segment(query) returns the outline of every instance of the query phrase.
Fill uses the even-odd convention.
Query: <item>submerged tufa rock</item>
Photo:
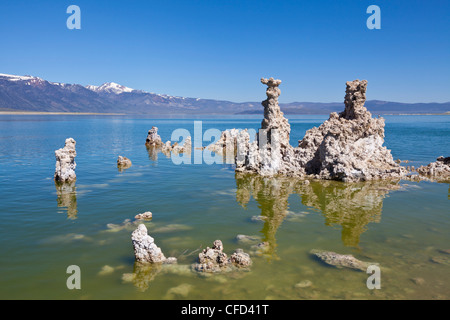
[[[75,158],[77,154],[75,148],[76,142],[73,138],[69,138],[65,140],[65,144],[64,148],[59,149],[55,151],[56,163],[55,169],[54,178],[56,182],[68,182],[76,180],[75,168],[76,168]]]
[[[310,253],[317,257],[324,262],[329,265],[334,266],[338,268],[343,268],[343,267],[361,271],[366,272],[368,267],[371,265],[378,265],[375,263],[364,262],[357,259],[351,255],[343,255],[333,252],[324,251],[313,249]]]

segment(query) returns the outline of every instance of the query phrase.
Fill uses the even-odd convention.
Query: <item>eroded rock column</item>
[[[290,126],[279,106],[278,99],[281,93],[279,86],[282,81],[272,78],[267,79],[262,78],[261,83],[267,85],[266,93],[267,99],[262,102],[264,109],[264,118],[261,124],[261,128],[258,133],[256,141],[250,143],[245,131],[241,131],[237,136],[237,148],[236,171],[241,172],[253,172],[265,176],[271,176],[279,174],[286,174],[290,167],[286,165],[292,157],[288,157],[293,153],[293,147],[289,144],[290,132]]]
[[[70,182],[76,180],[75,168],[76,168],[75,158],[77,154],[75,148],[76,142],[73,138],[69,138],[65,140],[65,144],[64,148],[59,149],[55,151],[56,164],[55,169],[54,178],[56,182]]]
[[[339,114],[331,113],[329,119],[320,126],[309,129],[295,150],[295,158],[307,174],[320,179],[329,179],[345,181],[360,181],[391,178],[398,178],[405,174],[406,170],[394,162],[390,150],[383,146],[384,140],[384,118],[372,118],[371,114],[364,106],[366,97],[367,81],[354,80],[347,83],[345,101],[345,110]]]
[[[281,80],[276,79],[272,78],[268,79],[262,78],[260,83],[267,85],[268,87],[266,91],[267,99],[262,102],[264,109],[264,118],[261,124],[261,129],[267,132],[268,143],[272,143],[272,130],[276,130],[278,136],[280,147],[284,149],[285,148],[290,146],[289,141],[291,127],[288,121],[285,117],[279,106],[278,102],[278,98],[281,93],[279,86],[281,84]]]
[[[146,146],[151,147],[158,147],[163,145],[161,138],[158,134],[158,128],[153,126],[148,132],[148,135],[146,139]]]

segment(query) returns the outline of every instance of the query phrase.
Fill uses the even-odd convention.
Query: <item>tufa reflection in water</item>
[[[334,181],[316,181],[302,189],[301,198],[304,205],[313,207],[321,211],[325,218],[325,224],[328,226],[338,225],[342,226],[342,241],[345,246],[353,247],[357,247],[360,241],[361,234],[367,230],[367,225],[372,222],[380,223],[384,199],[391,191],[400,189],[401,187],[398,182],[380,181],[373,181],[354,183],[342,183]]]
[[[288,214],[289,205],[288,199],[291,194],[299,194],[302,204],[319,210],[325,216],[325,225],[329,226],[338,225],[342,227],[342,241],[345,246],[357,247],[362,233],[367,230],[367,225],[372,222],[379,222],[381,218],[383,202],[388,193],[401,188],[398,182],[388,181],[375,181],[355,183],[345,183],[334,181],[315,180],[309,183],[303,180],[285,177],[263,177],[256,175],[236,173],[236,180],[237,187],[236,196],[236,201],[245,208],[252,196],[259,205],[261,212],[261,220],[265,221],[262,231],[264,236],[263,241],[268,242],[269,248],[266,254],[275,259],[276,243],[276,233],[281,224]]]
[[[122,279],[124,283],[133,283],[134,286],[142,292],[146,291],[149,287],[151,281],[161,272],[162,268],[162,264],[155,264],[135,262],[134,266],[133,273],[127,273],[123,274]]]
[[[123,173],[132,166],[117,166],[117,168],[119,173]]]
[[[301,180],[282,177],[264,177],[255,175],[236,173],[235,177],[237,186],[236,197],[237,202],[245,208],[252,196],[258,202],[261,209],[261,217],[264,222],[263,228],[261,232],[264,236],[263,241],[268,243],[265,249],[265,255],[270,258],[276,259],[275,250],[277,245],[275,235],[277,230],[287,215],[288,207],[288,199],[291,193],[295,193],[296,188],[298,188],[297,184],[302,184]]]
[[[222,288],[228,287],[229,288],[235,287],[235,282],[228,280],[244,279],[249,273],[247,269],[236,268],[227,272],[209,273],[205,273],[193,271],[191,264],[172,264],[150,263],[143,263],[135,261],[132,273],[124,273],[122,276],[122,283],[132,283],[139,291],[144,292],[148,290],[155,279],[159,276],[163,276],[167,274],[174,275],[182,277],[186,280],[200,277],[206,280],[213,281],[219,283]],[[176,287],[169,289],[164,299],[182,298],[186,298],[188,292],[184,294],[179,290],[187,285],[183,284]]]
[[[192,271],[190,265],[184,264],[173,264],[151,263],[146,263],[135,261],[133,269],[133,273],[123,273],[122,278],[123,283],[132,283],[139,291],[144,292],[150,287],[151,283],[158,275],[171,274],[187,277],[196,275]]]
[[[55,185],[57,194],[57,206],[61,208],[67,208],[67,218],[72,220],[77,219],[77,212],[78,214],[77,206],[76,183],[75,181],[67,182],[63,182],[65,183],[55,181]]]
[[[158,154],[161,150],[161,148],[154,146],[146,145],[146,147],[149,157],[149,159],[153,161],[157,161],[158,159]]]

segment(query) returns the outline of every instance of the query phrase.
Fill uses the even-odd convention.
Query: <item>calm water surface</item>
[[[156,119],[135,117],[93,116],[0,116],[0,282],[0,299],[335,299],[450,299],[450,255],[444,252],[450,249],[450,192],[448,183],[398,181],[398,182],[347,184],[336,182],[314,182],[306,186],[294,180],[282,178],[272,179],[236,175],[232,166],[223,164],[175,165],[166,155],[149,152],[144,145],[147,131],[156,125],[164,142],[169,140],[174,129],[184,128],[194,133],[193,119]],[[450,156],[450,116],[386,116],[386,144],[396,159],[409,160],[415,167],[434,161],[438,155]],[[189,266],[196,261],[199,248],[210,246],[215,239],[222,239],[227,255],[240,248],[253,253],[252,245],[262,241],[270,242],[269,250],[263,254],[255,252],[251,271],[207,276],[191,272]],[[179,265],[173,268],[143,268],[135,265],[130,236],[136,227],[133,216],[146,211],[153,212],[153,219],[146,223],[150,234],[166,256],[178,256]],[[367,273],[330,267],[314,259],[309,253],[312,248],[353,255],[361,260],[380,263],[382,289],[370,290],[366,288]],[[54,151],[62,147],[69,136],[77,141],[77,182],[63,188],[55,186],[53,176],[55,166]],[[254,117],[229,119],[203,119],[203,129],[259,128],[261,119]],[[291,144],[296,145],[307,129],[321,124],[328,117],[322,116],[291,117]],[[82,290],[68,290],[66,268],[70,265],[80,265]],[[119,155],[130,157],[134,166],[122,172],[117,169],[116,160]],[[235,239],[238,234],[256,236],[255,242],[240,243]],[[295,285],[308,279],[312,285],[304,288]]]

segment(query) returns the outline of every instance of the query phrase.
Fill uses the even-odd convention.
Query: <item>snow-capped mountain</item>
[[[23,76],[4,74],[0,73],[0,78],[10,81],[22,81],[24,84],[29,85],[39,83],[43,83],[45,82],[49,84],[63,87],[71,85],[69,84],[47,81],[37,77],[31,76],[29,75]],[[125,92],[131,92],[135,90],[133,89],[113,82],[109,82],[103,84],[100,86],[89,85],[85,87],[88,89],[97,92],[101,92],[119,94]]]
[[[100,86],[96,86],[90,85],[86,86],[87,89],[97,92],[102,92],[118,94],[126,92],[132,92],[135,90],[134,89],[112,82],[108,82]]]
[[[100,86],[88,85],[87,84],[86,88],[93,91],[97,91],[97,90],[99,87]]]
[[[213,100],[180,97],[163,94],[151,93],[134,89],[112,82],[105,83],[99,86],[92,85],[84,86],[77,84],[69,84],[46,81],[38,77],[0,74],[0,110],[48,111],[55,112],[105,112],[165,114],[217,113],[226,114],[243,111],[244,104]]]
[[[87,86],[47,81],[38,77],[12,75],[0,73],[0,110],[40,111],[53,112],[86,112],[109,113],[148,114],[181,115],[204,114],[255,114],[262,115],[263,109],[259,102],[234,103],[229,101],[172,96],[164,94],[157,94],[133,89],[113,82],[109,82],[98,86],[91,85]],[[415,113],[444,113],[450,111],[450,103],[422,103],[410,104],[372,100],[366,102],[366,107],[375,114]],[[287,114],[326,114],[342,111],[344,107],[343,102],[335,103],[324,103],[295,102],[286,104],[280,104],[281,109]]]
[[[10,81],[25,81],[33,79],[41,79],[37,77],[27,76],[29,75],[24,76],[20,76],[14,75],[4,74],[0,73],[0,77],[5,78]]]

